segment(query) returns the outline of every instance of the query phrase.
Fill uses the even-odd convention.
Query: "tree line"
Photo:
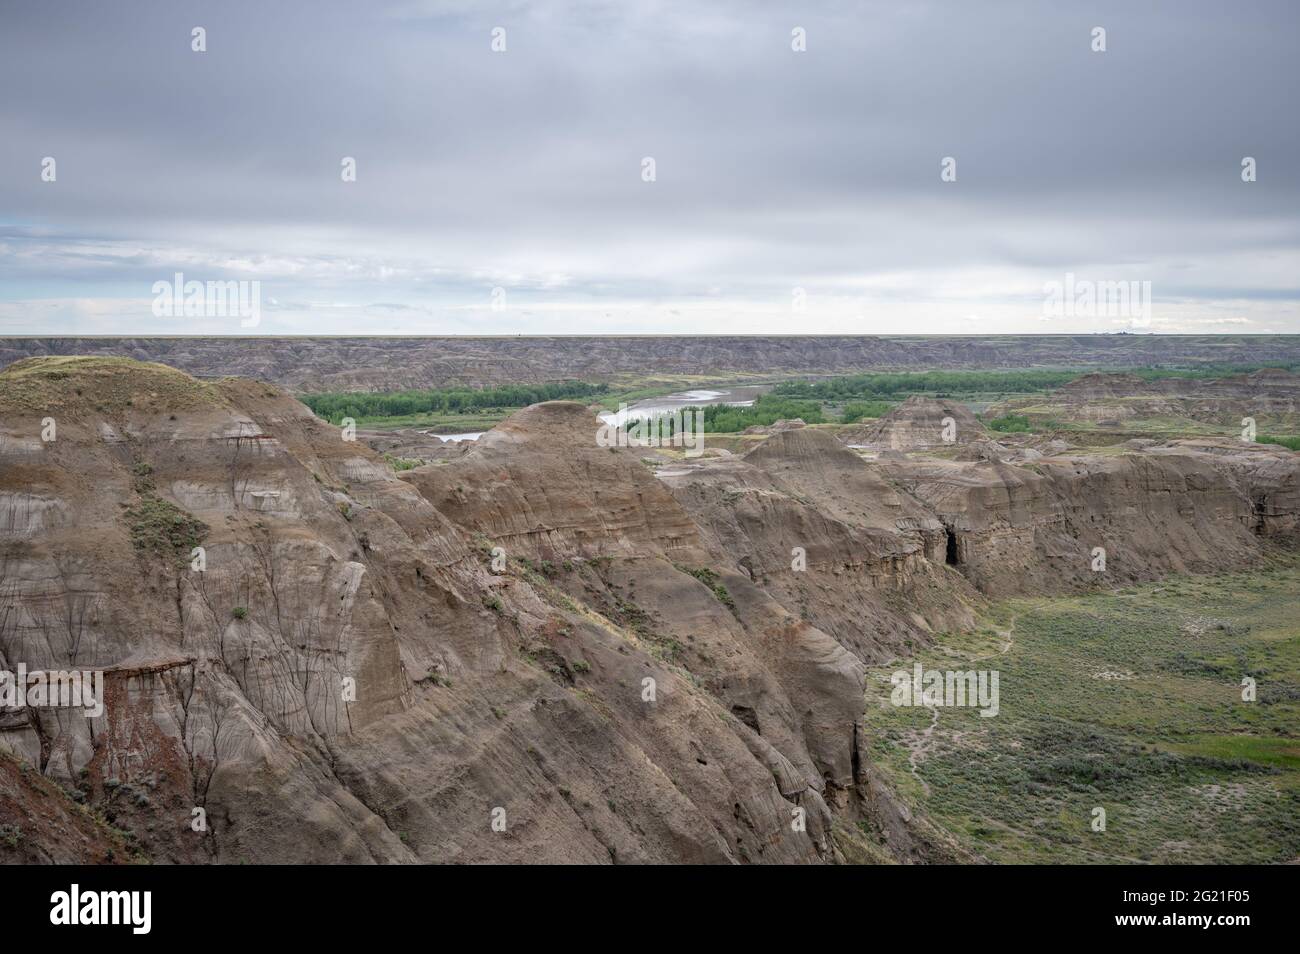
[[[770,393],[784,397],[836,402],[858,399],[867,400],[922,394],[945,396],[976,393],[1033,393],[1057,388],[1090,371],[1030,369],[1012,370],[898,372],[868,373],[840,376],[817,381],[791,381],[776,385]],[[1219,378],[1249,373],[1266,368],[1276,368],[1294,372],[1298,367],[1293,364],[1230,364],[1210,363],[1186,368],[1169,368],[1093,369],[1104,373],[1129,374],[1148,380],[1167,378]]]
[[[417,414],[452,413],[523,407],[545,401],[584,398],[605,394],[609,385],[574,381],[563,381],[532,385],[507,385],[480,389],[460,388],[420,389],[378,393],[364,392],[328,392],[304,395],[301,400],[318,416],[336,425],[346,416],[356,419],[398,417]]]

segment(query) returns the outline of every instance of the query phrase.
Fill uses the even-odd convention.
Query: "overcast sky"
[[[1066,2],[655,2],[649,0],[526,2],[27,2],[0,0],[0,334],[948,333],[1163,332],[1300,332],[1300,4],[1290,0]],[[188,280],[260,281],[261,321],[251,330],[232,317],[156,317],[152,285],[179,272]],[[1153,303],[1149,315],[1049,314],[1044,286],[1070,273],[1079,281],[1150,281]],[[1242,182],[1242,157],[1254,157],[1258,181]],[[342,181],[343,157],[356,159],[356,182]],[[956,159],[956,181],[941,181],[943,158]],[[192,50],[193,28],[206,30],[206,53]],[[1104,27],[1106,52],[1094,52],[1094,27]],[[493,52],[493,28],[504,28],[505,51]],[[45,157],[55,158],[55,181],[42,180]]]

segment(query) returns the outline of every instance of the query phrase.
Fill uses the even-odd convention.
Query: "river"
[[[770,384],[722,389],[693,389],[645,399],[633,403],[620,411],[606,411],[599,415],[600,421],[622,427],[631,421],[642,420],[673,413],[684,407],[700,407],[715,404],[724,404],[732,406],[751,406],[758,396],[770,390]],[[427,430],[422,432],[446,442],[473,441],[481,437],[485,432],[471,432],[447,434],[430,434]]]

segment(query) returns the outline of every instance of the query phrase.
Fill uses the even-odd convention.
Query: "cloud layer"
[[[173,278],[261,281],[263,333],[817,332],[1300,331],[1300,65],[1300,8],[1290,2],[1056,3],[589,3],[133,3],[127,12],[102,3],[3,4],[0,64],[0,333],[242,333],[227,318],[155,318],[150,309],[152,283]],[[1154,302],[1148,322],[1121,315],[1044,316],[1044,285],[1069,273],[1096,281],[1150,281]],[[940,181],[942,158],[956,158],[957,181]],[[1241,181],[1244,156],[1256,159],[1259,181]],[[205,28],[207,52],[191,50],[192,28]],[[356,159],[356,182],[341,181],[343,157]],[[45,156],[57,160],[57,181],[41,181]],[[1096,26],[1106,28],[1106,52],[1092,51]],[[505,52],[491,50],[493,28],[505,29]],[[794,29],[805,31],[806,53],[791,49]],[[643,181],[644,158],[654,158],[655,181]]]

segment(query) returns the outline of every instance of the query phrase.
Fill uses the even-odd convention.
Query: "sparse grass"
[[[1149,862],[1252,863],[1289,861],[1300,854],[1300,630],[1300,556],[1287,556],[1248,572],[1216,577],[1184,577],[1101,595],[1011,600],[994,606],[977,633],[945,638],[917,657],[927,669],[997,669],[1000,673],[1000,713],[983,719],[975,709],[939,708],[936,729],[923,744],[931,710],[889,706],[889,673],[912,665],[911,658],[872,671],[866,718],[875,760],[908,802],[981,855],[1001,862]],[[1242,702],[1240,682],[1244,674],[1258,681],[1258,702]],[[1091,831],[1092,809],[1106,809],[1107,831]],[[1010,649],[1000,652],[1006,631],[1014,634]],[[917,778],[908,757],[915,751]]]
[[[91,409],[104,414],[117,414],[132,408],[146,412],[164,409],[172,411],[225,404],[217,388],[164,365],[116,357],[50,356],[22,359],[0,370],[0,408],[54,413],[63,408]]]
[[[189,561],[192,549],[200,544],[210,529],[207,525],[176,505],[150,492],[140,494],[138,502],[123,511],[129,528],[133,546],[141,552],[152,553],[180,564]]]
[[[693,568],[677,564],[673,564],[677,569],[694,577],[710,589],[714,595],[733,615],[737,615],[737,607],[733,599],[715,571],[707,568]]]
[[[1022,432],[1030,432],[1032,428],[1029,418],[1023,415],[1016,415],[1012,414],[999,417],[986,422],[988,429],[992,431],[1007,433]]]
[[[398,457],[385,453],[384,458],[395,471],[399,472],[411,470],[422,465],[424,461],[420,459]]]

